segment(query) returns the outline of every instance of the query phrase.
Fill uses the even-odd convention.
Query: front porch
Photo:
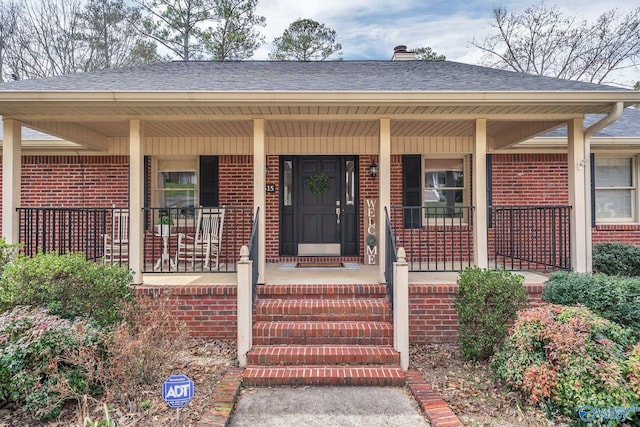
[[[283,271],[279,269],[279,263],[266,263],[266,279],[265,284],[303,284],[308,285],[331,284],[378,284],[378,266],[359,264],[359,270],[342,271],[326,269],[326,272],[321,269],[311,271],[304,269]],[[214,285],[237,285],[237,273],[183,273],[175,274],[149,273],[144,275],[144,281],[141,285],[164,287]],[[409,272],[409,285],[452,285],[456,284],[458,272],[450,271],[442,271],[438,272]],[[537,272],[519,271],[515,273],[525,276],[524,285],[540,285],[546,281],[546,275]]]

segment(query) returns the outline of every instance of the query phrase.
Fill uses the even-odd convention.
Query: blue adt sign
[[[163,384],[162,391],[163,398],[171,408],[181,408],[188,404],[189,401],[193,398],[194,392],[194,382],[184,375],[170,375]]]

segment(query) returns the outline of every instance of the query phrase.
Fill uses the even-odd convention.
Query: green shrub
[[[516,315],[517,311],[525,306],[527,302],[527,296],[523,284],[524,277],[501,270],[485,270],[473,267],[467,269],[458,276],[458,289],[455,300],[455,306],[460,327],[459,331],[462,357],[469,360],[486,360],[492,356],[497,346],[501,345],[507,334],[508,325],[512,322]]]
[[[83,254],[73,254],[59,255],[53,252],[39,254],[31,258],[22,257],[7,266],[0,281],[0,303],[5,309],[20,305],[33,305],[47,308],[52,313],[66,319],[74,319],[78,317],[86,317],[94,320],[100,325],[114,324],[122,320],[124,304],[133,299],[132,277],[130,272],[116,266],[102,265],[86,260]]]
[[[570,305],[581,304],[586,306],[599,315],[621,325],[632,329],[636,335],[640,337],[640,278],[626,278],[601,274],[575,273],[557,272],[551,274],[542,292],[542,297],[544,301],[555,304]]]
[[[42,308],[17,307],[0,315],[0,402],[4,400],[16,402],[35,417],[45,419],[56,416],[67,401],[79,398],[84,395],[100,393],[100,389],[94,380],[97,363],[103,354],[103,333],[84,321],[71,322],[46,313]]]
[[[596,408],[631,407],[640,406],[639,383],[640,362],[637,355],[630,354],[634,340],[630,331],[597,315],[584,306],[571,307],[549,304],[520,312],[514,326],[513,331],[492,361],[491,366],[497,377],[510,388],[519,392],[530,402],[546,410],[549,416],[565,415],[579,423],[579,409],[587,404]],[[633,365],[638,369],[634,378]]]
[[[607,275],[632,276],[640,276],[640,247],[618,243],[605,243],[594,246],[593,251],[593,270]]]
[[[5,268],[5,266],[11,262],[16,260],[19,248],[18,244],[7,244],[4,238],[0,238],[0,276]]]

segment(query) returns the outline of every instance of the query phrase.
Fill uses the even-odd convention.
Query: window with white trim
[[[198,166],[198,158],[192,158],[188,159],[157,159],[155,171],[157,171],[154,184],[153,207],[168,208],[177,215],[187,217],[193,216],[194,209],[199,205]]]
[[[437,219],[442,218],[462,218],[467,213],[461,207],[469,205],[468,194],[468,169],[466,157],[452,158],[438,158],[423,156],[422,165],[422,198],[423,214],[425,218]]]
[[[636,222],[637,218],[636,158],[632,156],[622,157],[602,157],[595,155],[595,175],[594,179],[595,191],[595,213],[596,221],[601,223],[612,222]]]

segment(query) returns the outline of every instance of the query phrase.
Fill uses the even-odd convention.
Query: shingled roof
[[[607,127],[597,132],[594,136],[596,138],[638,138],[640,141],[640,110],[630,108],[626,108],[619,119],[615,122]],[[567,128],[564,126],[539,136],[542,138],[565,138],[567,135]],[[596,115],[590,114],[585,116],[584,126],[587,128],[602,118],[602,115]]]
[[[0,91],[133,91],[137,92],[182,91],[258,92],[267,91],[295,92],[299,91],[400,92],[445,91],[478,92],[495,91],[499,92],[520,91],[600,91],[623,90],[615,87],[525,74],[448,61],[327,61],[305,62],[250,61],[228,62],[190,62],[176,61],[126,68],[9,82],[0,85]]]

